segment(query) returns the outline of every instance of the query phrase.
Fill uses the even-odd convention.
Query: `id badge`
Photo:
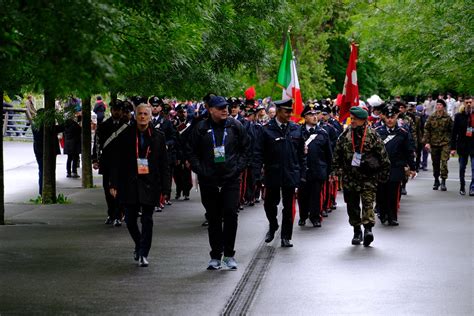
[[[472,127],[468,127],[466,131],[466,137],[472,137],[474,130],[474,128]]]
[[[138,174],[142,175],[149,174],[149,172],[148,159],[137,158],[137,164]]]
[[[355,167],[360,167],[362,154],[360,153],[355,152],[353,156],[351,165]]]
[[[221,163],[225,162],[225,147],[223,146],[219,146],[214,148],[214,162],[217,163]]]

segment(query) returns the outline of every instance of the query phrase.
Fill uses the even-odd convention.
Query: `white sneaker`
[[[217,259],[211,259],[209,262],[207,269],[208,270],[217,270],[221,269],[221,261]]]
[[[140,256],[138,266],[141,267],[148,267],[149,263],[147,260],[147,258],[143,256]]]
[[[223,262],[227,267],[230,270],[237,270],[237,263],[234,257],[224,257]]]

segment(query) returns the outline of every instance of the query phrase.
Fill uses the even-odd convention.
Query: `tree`
[[[360,54],[371,59],[380,69],[380,74],[386,86],[390,88],[391,94],[418,94],[429,93],[433,91],[455,91],[459,93],[471,93],[474,88],[474,75],[472,71],[465,71],[473,68],[474,18],[472,11],[472,2],[459,0],[451,1],[405,1],[401,2],[385,0],[375,1],[359,1],[350,1],[350,9],[354,12],[353,19],[353,26],[350,32],[354,34],[360,43]]]

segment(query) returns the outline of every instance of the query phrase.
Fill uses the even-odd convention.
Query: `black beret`
[[[293,106],[292,108],[293,103],[292,99],[288,99],[286,100],[279,100],[274,102],[276,108],[279,108],[287,110],[293,110]]]
[[[445,107],[447,106],[445,101],[442,99],[437,99],[436,103],[440,103],[441,104]]]

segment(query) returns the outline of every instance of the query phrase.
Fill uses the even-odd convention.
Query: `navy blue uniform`
[[[410,170],[415,171],[414,150],[412,140],[409,134],[405,129],[401,128],[396,125],[392,130],[389,130],[386,125],[382,125],[375,130],[384,143],[391,163],[389,181],[378,185],[377,198],[377,204],[379,208],[379,216],[384,223],[387,219],[390,223],[397,220],[397,207],[399,199],[399,189],[402,182],[405,177],[405,166],[409,166]]]
[[[300,182],[306,176],[306,161],[304,153],[304,140],[301,127],[291,121],[287,123],[285,129],[281,129],[274,117],[267,125],[263,126],[262,132],[256,144],[255,153],[255,160],[258,167],[263,165],[264,174],[265,196],[264,207],[271,231],[276,231],[278,228],[277,213],[280,200],[280,189],[282,192],[283,210],[281,238],[291,240],[292,234],[294,215],[294,206],[295,188],[299,186]]]

